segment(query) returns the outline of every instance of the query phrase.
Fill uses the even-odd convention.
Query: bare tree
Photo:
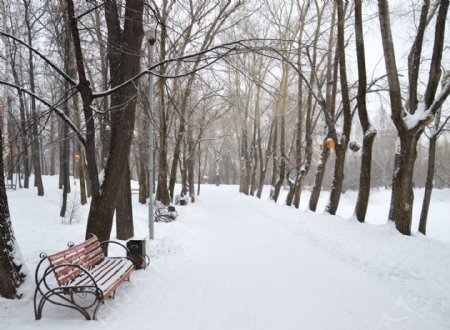
[[[363,142],[359,186],[357,202],[355,208],[355,215],[360,222],[364,222],[367,210],[370,192],[371,182],[372,147],[377,132],[371,123],[368,116],[366,102],[367,82],[365,58],[362,10],[362,0],[355,0],[355,34],[358,69],[358,88],[357,103],[360,122],[363,129]]]
[[[135,85],[129,84],[121,88],[121,93],[115,93],[111,95],[111,107],[115,109],[111,114],[111,140],[108,157],[105,168],[104,180],[96,198],[92,199],[86,234],[96,233],[101,241],[109,238],[112,226],[114,212],[118,198],[118,191],[122,192],[121,198],[129,200],[131,192],[130,187],[128,161],[134,128],[137,91]],[[127,1],[125,6],[124,25],[123,30],[121,27],[118,9],[116,1],[106,1],[105,6],[105,15],[108,31],[108,43],[110,47],[108,51],[112,87],[118,86],[139,73],[140,69],[140,62],[143,33],[143,1]],[[132,216],[129,216],[132,210],[128,208],[125,216],[117,221],[127,221],[127,225],[119,228],[132,228]],[[69,15],[73,16],[73,2],[69,7]],[[120,235],[122,237],[132,235],[132,229],[128,234]],[[121,189],[122,185],[126,185],[126,189]]]
[[[31,105],[32,121],[31,125],[32,129],[32,138],[31,145],[32,155],[31,155],[33,164],[35,185],[38,190],[38,196],[44,196],[44,189],[42,181],[41,172],[40,148],[39,144],[38,133],[38,118],[35,98],[31,98]],[[26,23],[28,43],[31,48],[33,46],[32,25],[30,15],[30,0],[23,0],[24,6],[25,23]],[[29,73],[30,91],[34,94],[36,93],[34,68],[33,53],[31,49],[29,49],[28,56]]]
[[[449,120],[450,116],[447,116],[445,120],[441,123],[442,112],[439,108],[436,113],[435,119],[430,133],[428,137],[429,141],[428,154],[428,160],[427,173],[425,185],[425,190],[423,199],[419,225],[419,230],[422,234],[426,235],[428,213],[430,205],[432,190],[433,190],[436,164],[435,165],[436,155],[436,147],[438,138],[443,134],[446,124]],[[442,81],[443,88],[447,84],[450,79],[450,75],[448,72]]]
[[[418,28],[409,60],[409,102],[407,112],[402,104],[402,100],[391,29],[389,9],[387,0],[378,0],[378,7],[385,62],[389,86],[389,92],[391,104],[391,116],[400,140],[400,154],[398,164],[394,172],[392,195],[390,210],[390,218],[395,221],[396,228],[403,234],[411,235],[412,212],[414,200],[413,181],[414,166],[417,154],[416,145],[425,127],[432,121],[434,116],[450,93],[450,82],[445,85],[442,92],[436,97],[436,92],[441,74],[441,64],[445,33],[445,25],[449,4],[449,0],[441,0],[439,7],[436,20],[432,55],[428,80],[421,107],[419,107],[415,99],[418,75],[416,71],[420,68],[424,32],[426,28],[429,8],[429,1],[424,1],[421,12]]]
[[[3,160],[3,121],[1,121],[0,126],[0,284],[0,296],[11,299],[18,298],[17,289],[23,282],[25,278],[25,274],[22,271],[23,264],[14,234],[9,213],[8,201],[6,193],[5,184]],[[5,113],[6,108],[2,106],[2,118]]]

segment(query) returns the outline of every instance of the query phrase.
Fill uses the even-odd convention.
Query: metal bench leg
[[[37,320],[41,319],[42,315],[42,311],[45,304],[48,301],[56,305],[57,305],[70,308],[75,310],[81,313],[86,319],[87,320],[91,320],[91,317],[86,309],[81,308],[81,307],[76,305],[66,298],[63,297],[57,293],[52,290],[52,291],[47,292],[40,300],[37,310],[35,310],[35,315]],[[55,295],[68,302],[70,305],[68,304],[60,303],[50,299],[50,298]]]
[[[99,300],[99,303],[98,301],[97,305],[94,310],[92,318],[94,320],[96,320],[96,315],[100,306],[100,304],[104,303],[104,300]]]

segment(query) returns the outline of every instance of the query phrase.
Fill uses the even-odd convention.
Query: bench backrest
[[[49,256],[48,257],[50,264],[54,267],[66,264],[72,264],[80,266],[86,269],[90,268],[105,258],[97,237],[93,235],[93,237],[80,244],[71,246],[71,247],[65,250]],[[62,286],[67,284],[81,274],[82,270],[78,268],[70,266],[58,267],[54,272],[58,285]]]

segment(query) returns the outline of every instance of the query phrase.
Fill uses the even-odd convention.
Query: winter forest
[[[0,329],[114,328],[153,329],[450,329],[450,290],[450,134],[450,45],[448,13],[449,0],[329,0],[0,0]]]

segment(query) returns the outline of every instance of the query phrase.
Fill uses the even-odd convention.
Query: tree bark
[[[17,289],[24,281],[25,275],[22,271],[22,259],[19,252],[15,238],[11,222],[5,186],[4,181],[5,183],[3,160],[3,121],[1,121],[0,126],[0,284],[0,296],[9,299],[20,298],[17,293]]]
[[[253,129],[251,149],[251,157],[250,155],[252,161],[250,181],[250,187],[249,194],[253,197],[257,188],[256,181],[256,175],[258,166],[261,166],[261,164],[258,164],[258,160],[257,137],[257,133],[258,127],[257,122],[260,115],[260,98],[261,86],[258,84],[256,87],[255,113],[253,120]]]
[[[272,142],[275,123],[273,121],[270,128],[268,143],[266,150],[264,154],[263,154],[262,150],[260,122],[258,118],[258,141],[259,139],[258,148],[258,152],[260,161],[260,168],[258,188],[256,193],[256,197],[261,198],[262,193],[264,186],[265,179],[267,168],[271,155]]]
[[[188,155],[189,155],[186,160],[187,174],[188,183],[189,195],[192,203],[196,202],[195,201],[195,175],[194,170],[195,148],[195,144],[193,140],[192,127],[190,126],[189,125],[187,133],[188,143]]]
[[[316,211],[317,206],[321,191],[327,163],[330,151],[327,147],[327,140],[335,131],[334,122],[336,103],[338,69],[338,51],[333,52],[335,41],[335,26],[337,6],[336,3],[334,3],[331,21],[331,27],[328,45],[326,79],[327,83],[326,88],[326,95],[325,104],[319,104],[325,116],[326,126],[326,132],[322,144],[323,147],[319,158],[319,162],[317,166],[314,184],[310,197],[308,208],[313,211]]]
[[[105,97],[102,101],[102,106],[104,113],[99,117],[100,134],[101,152],[100,154],[99,165],[102,170],[105,167],[110,143],[110,126],[109,103],[109,97]],[[95,10],[95,30],[97,38],[99,49],[100,62],[101,74],[101,85],[104,90],[107,90],[109,86],[108,75],[108,59],[106,55],[105,47],[105,43],[103,39],[101,27],[101,23],[100,12],[97,7]]]
[[[289,68],[287,64],[284,64],[283,71],[283,78],[281,84],[280,96],[279,103],[279,107],[277,115],[280,120],[280,168],[278,180],[276,181],[275,186],[274,193],[272,197],[275,202],[277,202],[285,177],[286,173],[286,165],[285,130],[285,122],[287,102],[288,84]]]
[[[56,150],[55,143],[56,145],[55,137],[54,139],[56,133],[55,130],[55,121],[53,115],[50,119],[50,153],[51,151],[50,160],[50,175],[52,176],[56,175]]]
[[[63,186],[62,206],[60,212],[60,217],[65,217],[67,206],[67,195],[70,191],[69,167],[70,163],[70,149],[69,128],[66,123],[62,123],[62,153],[60,156],[60,167],[61,171],[60,176]],[[61,46],[64,56],[64,66],[65,72],[73,75],[70,66],[71,62],[70,45],[70,28],[68,22],[68,17],[64,16],[64,35],[63,44]],[[67,99],[63,104],[63,110],[65,115],[69,116],[69,102]],[[66,80],[64,83],[64,90],[65,94],[69,93],[69,84]],[[65,8],[63,0],[61,4],[61,9]]]
[[[350,137],[352,119],[348,86],[346,69],[345,46],[345,39],[344,32],[345,18],[344,5],[342,0],[337,0],[337,9],[338,23],[337,28],[338,32],[337,37],[337,48],[339,63],[340,80],[344,120],[342,137],[337,137],[335,144],[336,158],[334,170],[333,181],[329,199],[325,211],[333,215],[335,214],[339,205],[344,177],[344,172],[345,158]]]
[[[325,138],[323,142],[323,147],[322,151],[320,155],[319,162],[317,165],[315,179],[308,206],[311,211],[316,211],[319,198],[323,181],[325,175],[326,165],[329,155],[329,150],[326,143],[327,138]]]
[[[370,195],[371,177],[372,149],[373,144],[377,131],[371,127],[367,111],[366,100],[366,95],[367,81],[365,59],[364,39],[362,13],[362,0],[355,0],[355,34],[357,54],[358,72],[358,90],[357,101],[359,118],[363,129],[363,141],[361,161],[359,187],[357,201],[355,208],[355,213],[357,220],[364,223]]]
[[[433,183],[434,179],[435,169],[436,149],[437,135],[435,135],[430,138],[429,142],[428,159],[427,174],[424,194],[421,212],[420,217],[419,228],[419,232],[426,236],[428,214],[430,203],[433,187]]]
[[[165,83],[166,79],[160,76],[158,80],[159,100],[159,105],[158,109],[159,115],[159,140],[158,185],[156,193],[156,199],[165,205],[169,205],[171,200],[167,182],[168,172],[167,149],[168,151],[168,131],[167,116],[165,98]],[[161,26],[160,47],[160,58],[164,59],[166,56],[167,30],[168,9],[169,4],[168,0],[164,0],[162,6]],[[159,66],[159,75],[164,76],[166,72],[166,67],[164,64]]]
[[[23,92],[20,90],[18,90],[19,103],[20,117],[20,127],[21,131],[20,140],[22,160],[24,171],[24,188],[27,189],[29,188],[30,167],[29,158],[29,152],[28,143],[29,145],[27,127],[28,126],[26,114],[25,103]],[[11,71],[16,85],[20,86],[19,76],[16,65],[16,61],[17,49],[15,43],[13,43],[14,47],[10,53],[11,57],[10,65],[11,63]]]
[[[117,201],[117,192],[121,187],[124,174],[127,168],[134,128],[137,92],[135,85],[129,84],[121,88],[119,92],[113,93],[111,97],[111,105],[114,109],[111,113],[111,142],[104,172],[104,179],[96,198],[92,199],[88,221],[86,236],[92,233],[97,235],[101,241],[109,239],[112,226],[114,212]],[[143,1],[134,1],[128,0],[125,5],[124,27],[121,31],[117,3],[111,0],[105,2],[105,15],[108,31],[108,44],[116,46],[108,48],[108,54],[110,66],[110,74],[113,78],[111,82],[112,87],[117,86],[140,72],[141,49],[143,33]],[[128,194],[132,193],[128,189]]]
[[[146,204],[148,196],[148,182],[147,180],[148,174],[147,165],[146,167],[148,156],[148,152],[145,151],[145,145],[144,141],[148,139],[148,127],[146,124],[147,121],[141,119],[139,122],[141,123],[140,132],[141,130],[140,138],[138,143],[139,153],[139,203]]]
[[[116,235],[117,239],[124,240],[128,240],[134,236],[134,231],[133,218],[132,205],[131,188],[130,179],[131,181],[129,163],[128,163],[125,170],[125,174],[122,179],[121,186],[118,195],[116,207]]]
[[[89,191],[93,197],[93,200],[95,200],[99,191],[99,180],[96,159],[96,155],[95,132],[96,134],[95,124],[92,107],[91,106],[93,99],[91,85],[86,76],[86,72],[84,64],[83,56],[77,22],[76,16],[74,10],[73,0],[65,0],[67,5],[67,10],[74,49],[75,58],[79,81],[77,87],[81,97],[86,130],[86,142],[85,149],[88,172],[88,195]]]
[[[32,142],[31,140],[32,157],[34,172],[35,185],[38,191],[38,196],[44,196],[44,189],[42,181],[41,172],[40,150],[38,132],[38,119],[36,106],[36,102],[35,98],[31,98],[31,107],[32,121],[31,125],[32,131]],[[34,95],[36,91],[35,86],[34,66],[33,59],[33,54],[30,48],[28,57],[29,71],[30,90]],[[29,16],[29,9],[30,3],[26,0],[24,0],[25,10],[25,18],[27,29],[28,43],[31,48],[33,44],[31,22]]]

